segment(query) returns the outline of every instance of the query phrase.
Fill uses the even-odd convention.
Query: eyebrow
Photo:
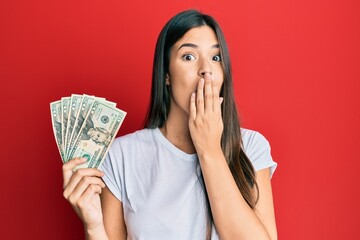
[[[195,44],[191,43],[185,43],[181,45],[178,49],[178,51],[183,47],[200,48],[199,47],[199,46]],[[211,47],[212,48],[219,48],[219,44],[216,44]]]

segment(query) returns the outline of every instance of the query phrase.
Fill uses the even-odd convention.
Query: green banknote
[[[69,97],[63,97],[61,100],[50,103],[51,117],[54,135],[63,163],[65,163],[71,159],[78,157],[83,157],[87,159],[87,162],[76,168],[98,168],[101,164],[127,113],[115,107],[116,103],[108,101],[104,98],[97,97],[84,94],[82,95],[74,94]]]
[[[70,106],[71,97],[63,97],[62,99],[61,97],[61,101],[62,119],[62,143],[63,151],[65,154],[66,156],[66,149],[64,145],[65,141],[67,126],[67,122],[69,114],[69,110]]]
[[[75,122],[77,118],[81,108],[80,109],[83,96],[81,95],[76,94],[72,94],[71,97],[69,113],[67,122],[67,126],[65,140],[64,146],[65,144],[65,149],[68,150],[74,126],[75,126]]]
[[[93,104],[97,98],[93,96],[85,95],[83,95],[83,98],[80,107],[78,115],[74,123],[74,125],[72,131],[70,140],[65,152],[66,156],[66,161],[71,159],[68,155],[72,150],[75,142],[80,133],[81,128],[84,122],[84,121],[88,115]],[[105,101],[105,98],[104,100],[101,101]]]
[[[126,112],[116,108],[114,108],[99,100],[95,100],[82,126],[78,137],[69,153],[68,160],[77,157],[83,157],[87,159],[87,162],[77,168],[82,168],[87,167],[91,168],[100,166],[108,150],[126,115]]]
[[[65,162],[65,155],[64,153],[62,143],[63,145],[62,134],[62,117],[61,100],[50,103],[51,117],[53,129],[54,134],[58,149],[60,153],[62,161]]]

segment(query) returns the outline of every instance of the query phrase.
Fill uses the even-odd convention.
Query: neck
[[[165,137],[175,146],[179,149],[186,153],[191,154],[196,153],[196,151],[193,143],[191,137],[188,124],[189,119],[188,121],[189,116],[187,113],[179,114],[175,114],[175,112],[170,110],[167,121],[165,122],[164,126],[160,128],[160,130]]]

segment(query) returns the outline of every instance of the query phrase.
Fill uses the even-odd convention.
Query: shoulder
[[[121,136],[115,139],[113,143],[112,142],[111,150],[116,150],[116,149],[120,150],[122,148],[130,146],[135,146],[147,144],[152,144],[153,143],[154,133],[154,129],[142,129],[136,131],[132,133],[127,134],[123,136]]]
[[[146,138],[147,138],[153,135],[153,133],[154,129],[150,129],[144,128],[145,129],[138,130],[132,133],[127,134],[123,136],[121,136],[115,139],[116,142],[122,142],[133,141],[140,140]]]
[[[241,128],[242,140],[243,148],[245,153],[249,159],[252,163],[256,171],[269,167],[271,168],[271,174],[274,172],[277,166],[277,163],[273,161],[271,154],[271,148],[269,142],[265,137],[265,136],[258,132],[253,130]]]
[[[270,147],[269,141],[265,138],[266,137],[257,131],[243,128],[241,128],[242,144],[243,142],[244,151],[247,152],[252,151],[257,149],[255,148]]]

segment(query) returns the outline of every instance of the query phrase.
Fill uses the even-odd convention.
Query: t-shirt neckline
[[[171,143],[162,133],[159,128],[155,128],[154,130],[154,134],[157,139],[166,147],[173,153],[182,159],[188,161],[193,161],[197,160],[197,155],[196,153],[192,154],[189,154],[181,150]]]

